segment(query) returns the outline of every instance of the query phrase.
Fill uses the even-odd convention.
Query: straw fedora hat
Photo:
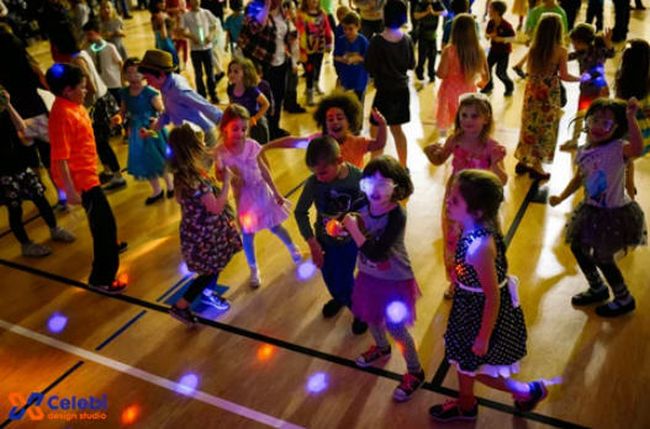
[[[150,49],[152,50],[147,50],[142,60],[138,65],[138,69],[147,69],[158,70],[164,72],[169,72],[174,71],[176,67],[173,62],[173,59],[171,54],[165,51],[157,49]]]

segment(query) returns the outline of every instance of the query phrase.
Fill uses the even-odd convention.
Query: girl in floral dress
[[[571,82],[579,82],[580,78],[569,73],[567,67],[567,50],[563,45],[563,26],[559,15],[552,13],[546,13],[540,21],[528,57],[528,78],[524,96],[519,142],[515,154],[518,162],[515,170],[517,174],[529,173],[534,180],[548,180],[551,175],[542,168],[542,163],[552,163],[554,156],[560,119],[562,114],[561,108],[560,79]]]

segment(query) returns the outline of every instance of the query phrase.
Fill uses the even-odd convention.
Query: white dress
[[[255,140],[246,139],[243,150],[238,154],[231,153],[222,143],[217,148],[217,154],[223,165],[231,170],[234,176],[233,185],[237,208],[237,216],[242,232],[247,233],[253,233],[279,225],[287,219],[290,212],[290,207],[288,202],[278,205],[271,189],[262,176],[258,163],[258,156],[261,151],[261,146]]]

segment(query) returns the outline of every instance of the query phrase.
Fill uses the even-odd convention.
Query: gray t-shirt
[[[358,267],[359,271],[378,278],[390,280],[406,280],[413,279],[414,275],[404,242],[406,222],[406,215],[402,206],[398,205],[393,210],[375,217],[370,211],[369,206],[364,206],[359,212],[364,225],[364,229],[367,239],[360,249],[358,256]]]

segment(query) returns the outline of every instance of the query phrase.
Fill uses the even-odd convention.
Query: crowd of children
[[[45,74],[47,87],[56,97],[48,118],[52,178],[70,203],[84,206],[93,240],[93,262],[88,285],[108,295],[124,292],[127,284],[118,277],[120,244],[114,214],[104,192],[127,185],[109,141],[112,126],[124,125],[129,146],[127,172],[138,180],[148,180],[152,189],[146,206],[174,196],[181,207],[180,237],[182,257],[196,276],[187,291],[169,310],[172,316],[191,326],[198,321],[190,306],[199,295],[217,310],[227,311],[231,303],[208,290],[235,253],[243,249],[250,271],[249,285],[256,289],[263,285],[253,241],[256,233],[267,228],[286,245],[293,263],[299,264],[304,257],[283,225],[292,209],[274,183],[264,152],[274,148],[306,148],[305,161],[311,172],[293,211],[300,232],[331,296],[322,308],[322,316],[330,319],[346,306],[352,314],[352,333],[359,335],[369,330],[375,343],[355,361],[362,368],[390,357],[389,331],[406,361],[407,372],[393,394],[395,401],[407,401],[426,380],[409,327],[416,321],[415,303],[421,293],[408,254],[405,233],[408,211],[404,201],[415,191],[408,167],[407,139],[402,126],[411,121],[409,70],[420,80],[440,78],[436,114],[438,133],[447,140],[427,146],[423,153],[436,166],[451,159],[452,173],[446,184],[441,215],[444,241],[444,264],[449,284],[445,297],[453,300],[445,336],[445,356],[458,372],[459,398],[430,408],[429,413],[436,420],[475,419],[478,411],[473,389],[474,380],[512,394],[517,410],[530,411],[548,394],[546,381],[519,382],[512,378],[526,352],[526,326],[517,293],[518,280],[509,274],[498,214],[504,199],[506,149],[493,138],[495,119],[489,97],[494,88],[493,66],[509,98],[516,88],[506,71],[516,32],[504,16],[507,6],[502,0],[489,2],[484,33],[491,43],[488,55],[481,46],[479,24],[469,12],[468,0],[440,1],[420,0],[412,12],[414,39],[402,30],[408,19],[408,6],[401,0],[354,1],[361,14],[339,7],[336,27],[331,3],[303,0],[295,14],[290,3],[273,0],[247,4],[248,14],[259,14],[254,42],[247,38],[241,1],[230,1],[232,12],[223,23],[232,60],[221,73],[222,54],[212,55],[224,19],[201,7],[201,0],[189,0],[187,11],[182,2],[151,1],[150,10],[156,45],[140,59],[126,56],[123,25],[109,0],[100,3],[99,22],[76,10],[89,48],[81,51],[74,43],[56,48],[62,63],[55,63]],[[561,149],[577,150],[575,175],[561,193],[548,198],[555,207],[583,186],[585,195],[566,226],[566,240],[590,287],[570,300],[575,307],[601,302],[595,313],[608,318],[634,311],[636,302],[613,256],[648,242],[643,210],[635,200],[633,161],[648,151],[650,136],[650,46],[644,40],[632,40],[625,49],[615,85],[617,99],[610,99],[603,63],[615,55],[611,32],[598,33],[589,23],[577,24],[568,35],[567,14],[555,0],[546,0],[529,11],[525,29],[532,42],[518,72],[526,77],[515,171],[539,181],[550,177],[541,164],[553,161],[563,104],[561,80],[581,83],[573,136]],[[25,256],[46,256],[52,250],[29,239],[22,223],[22,200],[33,200],[56,241],[73,242],[76,236],[60,227],[44,195],[44,185],[31,167],[28,126],[12,104],[12,95],[0,86],[0,127],[6,139],[0,159],[0,204],[8,206],[10,226]],[[307,106],[317,105],[313,114],[319,133],[278,138],[277,109],[301,112],[295,94],[298,82],[297,58],[305,71]],[[325,95],[318,84],[324,60],[330,52],[340,88]],[[370,79],[375,90],[370,113],[370,137],[362,136],[365,97]],[[178,71],[189,45],[196,91]],[[229,107],[219,109],[218,82],[227,73]],[[437,28],[442,16],[446,33],[437,67]],[[381,155],[390,131],[398,159]],[[280,69],[286,73],[278,103],[273,103]],[[256,58],[246,58],[237,40],[244,29],[246,50]],[[580,76],[568,72],[570,59],[579,62]],[[98,157],[105,166],[105,188],[97,171]],[[272,85],[265,81],[261,71],[271,71]],[[525,7],[516,2],[516,13],[523,16]],[[227,203],[232,189],[236,211]],[[574,46],[571,53],[565,45],[567,35]],[[310,209],[315,208],[316,222],[310,223]],[[269,58],[268,65],[254,59]],[[583,130],[587,141],[579,145]]]

